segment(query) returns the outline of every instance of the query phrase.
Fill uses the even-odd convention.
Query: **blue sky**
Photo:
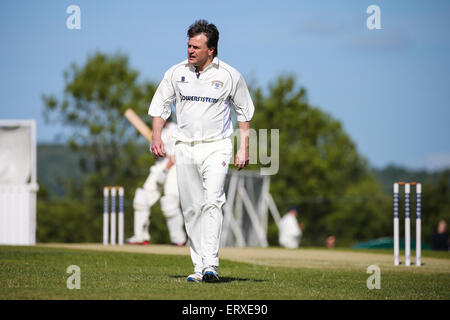
[[[360,0],[348,1],[322,0],[290,1],[114,1],[110,0],[70,1],[61,0],[21,1],[0,1],[0,25],[1,59],[0,90],[1,94],[0,119],[38,119],[38,141],[47,142],[67,133],[67,129],[57,124],[46,124],[42,116],[42,94],[61,94],[64,86],[63,72],[71,63],[84,64],[88,55],[98,50],[107,53],[120,52],[129,56],[131,66],[139,70],[142,79],[159,82],[165,70],[186,57],[186,29],[195,19],[204,18],[216,24],[220,32],[219,57],[239,70],[249,82],[265,87],[283,73],[295,73],[300,85],[307,89],[309,102],[327,112],[340,122],[356,144],[359,151],[375,167],[395,164],[413,168],[437,169],[450,166],[450,35],[450,1],[368,1]],[[367,6],[377,4],[381,10],[381,30],[369,30],[366,26]],[[81,8],[81,30],[68,30],[66,8],[73,3]]]

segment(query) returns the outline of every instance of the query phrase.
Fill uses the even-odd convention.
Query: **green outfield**
[[[291,300],[306,299],[450,299],[450,257],[449,253],[423,252],[423,267],[393,267],[391,251],[342,249],[330,250],[312,248],[291,250],[278,248],[221,248],[221,264],[219,269],[222,281],[216,284],[204,283],[187,283],[185,279],[192,269],[188,248],[152,245],[144,247],[128,246],[105,247],[97,244],[64,245],[57,244],[28,247],[0,246],[0,299],[178,299],[213,300],[240,299],[244,300],[273,299]],[[368,290],[367,285],[369,265],[378,265],[381,271],[381,289]],[[81,289],[67,289],[67,280],[72,275],[66,272],[70,265],[79,266]]]

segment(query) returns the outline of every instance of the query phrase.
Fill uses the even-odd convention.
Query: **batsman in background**
[[[176,169],[174,157],[174,142],[172,135],[178,126],[174,122],[168,121],[165,124],[161,134],[161,138],[166,147],[166,156],[158,158],[155,164],[150,169],[150,173],[142,188],[137,189],[133,200],[134,214],[134,235],[126,241],[129,244],[149,244],[151,236],[149,232],[151,207],[160,199],[161,208],[166,220],[170,236],[171,243],[178,246],[183,246],[186,242],[186,235],[184,229],[184,222],[181,210],[179,206],[179,198]]]

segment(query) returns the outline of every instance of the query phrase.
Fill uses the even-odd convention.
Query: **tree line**
[[[80,173],[80,179],[68,178],[63,181],[64,193],[56,197],[43,184],[38,195],[38,242],[100,242],[102,229],[100,214],[103,210],[102,189],[105,185],[125,185],[127,213],[126,222],[126,235],[132,235],[132,200],[136,189],[143,184],[155,159],[149,151],[148,143],[128,122],[122,115],[129,107],[142,116],[147,115],[148,106],[158,85],[139,78],[139,72],[130,67],[127,57],[119,54],[109,55],[99,52],[89,56],[84,65],[72,64],[64,73],[65,88],[62,94],[46,94],[42,96],[44,114],[48,122],[60,122],[68,129],[64,132],[70,149],[77,154],[77,169]],[[278,173],[271,177],[271,193],[282,214],[293,204],[299,208],[301,222],[305,225],[303,245],[323,245],[327,235],[335,235],[338,245],[350,245],[356,242],[392,235],[392,195],[385,190],[373,173],[367,160],[359,154],[355,144],[336,119],[319,108],[308,104],[306,89],[298,85],[294,75],[282,75],[269,84],[268,90],[258,87],[250,87],[256,111],[250,126],[255,129],[279,129],[280,165]],[[430,241],[439,219],[450,219],[450,206],[449,172],[445,171],[432,183],[425,183],[423,189],[423,234],[425,241]],[[150,230],[153,242],[169,243],[165,220],[157,203],[152,209]],[[276,226],[272,220],[269,225],[269,244],[278,245]],[[259,164],[249,166],[248,170],[259,170]]]

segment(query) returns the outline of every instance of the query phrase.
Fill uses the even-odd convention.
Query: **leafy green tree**
[[[423,169],[413,170],[393,165],[389,165],[384,168],[380,169],[373,169],[371,170],[377,179],[382,183],[383,189],[387,194],[392,194],[393,190],[393,183],[399,181],[420,182],[424,185],[433,185],[437,184],[442,172],[436,171],[427,171]],[[449,178],[449,184],[450,182],[450,176]]]
[[[422,235],[424,240],[432,244],[432,238],[437,229],[438,223],[441,220],[445,220],[450,225],[450,169],[446,169],[440,173],[438,180],[436,184],[424,184],[422,192]],[[411,200],[415,202],[415,197]],[[415,215],[411,216],[415,218]]]
[[[144,182],[149,172],[149,168],[155,161],[149,151],[148,143],[134,128],[123,115],[126,109],[131,108],[139,115],[147,115],[148,104],[157,88],[152,83],[139,81],[138,72],[130,67],[127,58],[121,54],[111,55],[97,53],[88,57],[87,62],[81,66],[73,64],[64,73],[65,86],[63,95],[60,99],[54,94],[43,96],[44,113],[48,121],[58,121],[66,126],[70,148],[79,153],[79,165],[82,174],[80,187],[72,185],[67,194],[67,198],[83,205],[83,211],[94,218],[86,220],[85,228],[97,236],[96,240],[101,241],[101,221],[103,186],[112,185],[121,185],[125,187],[125,199],[132,199],[136,188]],[[132,209],[131,200],[128,200],[126,224],[132,226]],[[50,213],[40,212],[42,216]],[[148,123],[150,119],[142,117]]]
[[[382,192],[381,185],[376,181],[374,177],[368,175],[363,179],[349,186],[345,191],[344,195],[335,200],[334,210],[324,217],[325,228],[328,234],[333,234],[337,236],[340,245],[351,245],[356,241],[360,241],[377,238],[381,236],[390,236],[392,232],[392,197]]]
[[[83,202],[77,201],[68,197],[60,198],[46,199],[44,195],[40,195],[37,205],[37,242],[62,242],[67,243],[90,242],[99,242],[98,235],[99,222],[97,220],[102,216],[93,214]]]
[[[55,94],[43,96],[45,114],[48,120],[61,122],[66,126],[69,145],[76,152],[81,176],[81,183],[67,182],[68,189],[63,198],[53,199],[42,185],[38,202],[38,241],[101,241],[102,188],[106,185],[124,185],[126,192],[126,234],[132,233],[132,198],[137,187],[142,185],[154,160],[148,149],[148,144],[122,115],[127,108],[132,108],[140,115],[145,115],[156,88],[152,83],[139,81],[138,72],[130,68],[126,56],[95,53],[81,66],[73,65],[64,72],[65,86],[62,98],[57,98]],[[300,219],[305,225],[303,245],[323,245],[327,235],[335,234],[339,246],[392,234],[392,194],[386,191],[390,178],[383,180],[383,189],[368,168],[367,162],[358,152],[354,143],[344,130],[339,122],[326,113],[308,103],[305,89],[297,85],[294,76],[282,76],[270,85],[267,92],[260,88],[253,88],[252,93],[256,109],[252,124],[253,129],[279,129],[279,172],[271,178],[271,192],[282,214],[291,205],[297,205],[300,210]],[[449,173],[447,170],[436,184],[423,184],[423,226],[424,238],[430,240],[439,219],[449,219]],[[150,226],[153,241],[164,243],[169,241],[164,219],[158,203],[152,209],[152,222]],[[277,245],[277,230],[273,222],[269,226],[269,244]],[[401,168],[391,168],[388,173],[392,176],[401,174]],[[249,169],[258,169],[260,165],[252,165]],[[144,121],[150,122],[150,118],[143,117]]]
[[[368,173],[367,161],[358,154],[355,144],[344,131],[340,123],[318,108],[309,105],[305,89],[297,87],[294,76],[282,76],[269,86],[268,94],[264,94],[260,88],[253,90],[254,101],[256,108],[255,114],[252,120],[252,127],[256,129],[272,129],[279,128],[280,139],[279,172],[271,178],[271,192],[280,209],[284,212],[291,205],[297,205],[300,209],[300,218],[305,224],[304,240],[308,244],[323,244],[326,234],[335,229],[336,237],[359,236],[356,230],[349,231],[348,229],[361,227],[350,224],[349,228],[331,227],[332,223],[343,223],[338,217],[343,214],[346,220],[358,220],[358,216],[351,216],[358,209],[356,204],[349,204],[345,210],[340,204],[341,200],[352,196],[356,197],[365,196],[370,192],[361,192],[355,186],[362,184],[370,184],[375,198],[380,197],[381,191]],[[357,213],[368,218],[374,215],[373,210],[377,208],[372,205],[370,213],[364,212]]]

